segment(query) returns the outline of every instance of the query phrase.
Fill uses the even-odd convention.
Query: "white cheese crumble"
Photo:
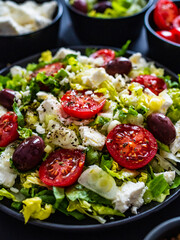
[[[0,35],[15,35],[28,33],[34,31],[35,31],[48,25],[52,22],[52,18],[55,11],[57,7],[57,2],[55,1],[46,2],[41,4],[35,3],[37,2],[28,1],[24,3],[20,4],[17,3],[12,1],[0,1]]]
[[[53,95],[49,95],[47,99],[43,101],[37,109],[39,116],[40,122],[43,123],[45,121],[46,117],[46,116],[50,116],[52,115],[56,117],[58,117],[59,116],[60,106],[61,105],[56,99]]]
[[[145,192],[145,186],[144,182],[138,182],[136,183],[129,181],[126,183],[122,183],[124,184],[120,187],[118,192],[117,193],[116,198],[113,202],[115,205],[115,209],[118,210],[123,213],[131,207],[132,207],[131,209],[132,213],[137,214],[137,209],[141,207],[143,204],[144,203],[143,196]]]
[[[50,120],[48,125],[48,129],[49,131],[46,137],[46,138],[48,142],[60,147],[67,149],[74,149],[79,147],[79,141],[75,132],[72,130],[62,126],[57,122],[53,120]]]
[[[164,101],[162,105],[160,110],[158,111],[164,114],[166,114],[166,113],[168,109],[173,103],[172,99],[171,98],[167,93],[167,90],[163,90],[165,91],[162,91],[159,95]]]
[[[101,150],[105,144],[106,138],[106,137],[97,131],[87,126],[81,126],[79,129],[80,135],[82,139],[83,143],[82,142],[83,146],[91,146],[97,149],[100,149]]]
[[[176,171],[165,171],[167,172],[156,173],[153,175],[158,176],[162,174],[163,174],[166,181],[169,185],[173,185],[172,184],[175,178],[176,173],[174,172]]]
[[[4,185],[5,187],[9,187],[9,188],[13,186],[15,182],[17,175],[14,170],[10,167],[10,158],[12,158],[13,153],[15,149],[10,145],[7,147],[6,147],[5,151],[2,152],[0,156],[0,185]]]
[[[88,69],[83,72],[83,76],[81,78],[83,84],[87,86],[88,86],[93,89],[97,89],[101,84],[103,82],[107,80],[113,82],[114,80],[114,78],[106,73],[105,69],[103,68],[90,68],[92,69]]]
[[[60,59],[60,60],[64,59],[67,55],[71,54],[78,55],[79,57],[80,53],[81,52],[76,51],[66,48],[60,48],[54,56],[53,59]]]

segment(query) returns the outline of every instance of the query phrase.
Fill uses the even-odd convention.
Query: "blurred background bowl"
[[[143,24],[144,19],[144,15],[147,9],[153,4],[153,0],[149,0],[144,8],[139,12],[131,16],[115,18],[103,18],[90,17],[84,14],[77,10],[72,6],[70,5],[69,0],[65,0],[66,5],[68,9],[73,25],[77,35],[84,43],[100,45],[107,45],[119,47],[123,44],[129,39],[133,41],[137,39],[140,34]]]
[[[56,0],[58,4],[57,8],[55,12],[51,23],[47,26],[43,28],[36,31],[30,33],[12,36],[0,36],[0,62],[7,63],[11,63],[17,60],[41,51],[53,48],[57,46],[58,35],[59,33],[59,28],[63,12],[63,7],[59,0]],[[48,2],[48,0],[36,0],[37,4],[38,3]],[[21,1],[15,0],[14,2],[18,3],[22,3],[26,1]]]
[[[162,223],[156,227],[146,236],[144,240],[164,240],[173,239],[178,236],[179,233],[180,235],[180,217],[175,217],[177,218],[173,218]]]
[[[157,29],[153,19],[153,14],[155,6],[154,4],[150,9],[146,12],[144,20],[147,36],[149,47],[149,51],[148,56],[160,62],[171,69],[172,70],[178,73],[180,73],[180,44],[169,41],[157,35],[155,32]],[[174,3],[180,8],[180,1],[174,1]],[[172,63],[173,60],[173,65]]]

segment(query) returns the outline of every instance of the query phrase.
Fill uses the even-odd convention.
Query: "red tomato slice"
[[[173,21],[173,28],[180,28],[180,15],[176,17]]]
[[[43,72],[46,74],[44,75],[51,76],[52,76],[57,73],[60,69],[64,67],[62,63],[58,62],[56,63],[54,63],[46,65],[43,67],[37,70],[31,74],[31,77],[36,77],[36,76],[39,72]]]
[[[156,31],[157,34],[161,37],[167,40],[174,42],[176,42],[176,38],[174,33],[171,29],[170,31],[166,30],[162,30],[160,31]]]
[[[7,113],[3,115],[0,119],[0,147],[5,147],[9,144],[17,139],[18,139],[19,135],[17,131],[18,126],[17,119],[17,115],[13,112],[7,112]]]
[[[175,28],[171,30],[173,33],[175,37],[175,42],[180,44],[180,27],[176,28]]]
[[[167,86],[164,80],[155,76],[149,75],[139,75],[139,76],[135,78],[132,82],[136,82],[141,84],[142,85],[146,88],[150,89],[153,93],[157,95],[164,90],[167,89]]]
[[[60,149],[52,153],[41,165],[39,169],[39,176],[41,180],[41,181],[50,186],[54,186],[63,187],[69,186],[75,183],[82,172],[85,160],[85,153],[79,150]]]
[[[115,58],[115,52],[113,50],[107,49],[101,49],[97,51],[90,56],[90,57],[95,58],[102,57],[104,61],[104,62],[103,66],[109,62],[111,60]]]
[[[94,91],[88,90],[84,90],[80,91],[74,90],[70,90],[66,92],[61,99],[62,103],[62,107],[65,112],[69,115],[73,117],[76,117],[82,119],[87,119],[91,118],[97,114],[99,112],[100,112],[104,105],[106,100],[103,94],[97,93],[92,92]]]
[[[136,169],[141,168],[148,164],[153,158],[155,155],[157,151],[157,143],[155,139],[151,133],[147,130],[141,127],[133,125],[123,124],[121,124],[117,126],[111,131],[110,131],[107,137],[106,144],[108,150],[111,155],[118,164],[128,169]]]
[[[157,26],[160,30],[170,30],[172,27],[173,21],[178,15],[178,8],[172,1],[166,0],[159,0],[156,5],[155,10],[154,8],[154,13],[153,18],[154,16],[154,21]]]

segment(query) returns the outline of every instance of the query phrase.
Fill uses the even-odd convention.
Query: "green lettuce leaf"
[[[180,118],[180,100],[179,102],[180,96],[180,89],[176,88],[171,88],[173,89],[169,89],[168,93],[173,101],[173,103],[170,107],[167,112],[167,116],[170,118],[173,123],[177,122]]]
[[[92,207],[95,212],[99,215],[103,215],[114,216],[118,216],[125,217],[125,215],[119,211],[116,210],[112,208],[108,207],[98,204],[92,204]]]
[[[126,52],[127,51],[129,46],[131,42],[131,40],[127,40],[127,42],[123,45],[119,51],[115,51],[115,56],[117,57],[124,56]]]
[[[25,123],[24,121],[24,117],[19,108],[18,107],[16,102],[14,102],[13,106],[13,110],[16,114],[18,119],[18,126],[23,127]]]
[[[91,165],[96,164],[98,165],[100,160],[101,153],[99,151],[95,150],[91,147],[89,146],[86,153],[86,162],[85,162],[87,166]]]
[[[63,200],[65,198],[64,189],[62,188],[53,186],[53,193],[56,200],[54,204],[54,208],[57,209],[58,208],[60,204]]]
[[[9,199],[12,199],[14,201],[16,199],[14,195],[5,189],[3,188],[1,189],[0,190],[0,200],[1,200],[5,197]]]
[[[18,129],[19,136],[21,139],[25,139],[32,136],[32,130],[28,128],[23,128],[19,126]]]
[[[164,201],[164,197],[166,197],[169,193],[169,186],[164,177],[163,174],[159,175],[160,176],[155,177],[147,183],[147,186],[148,188],[145,193],[143,199],[144,197],[145,203],[148,203],[152,201]]]

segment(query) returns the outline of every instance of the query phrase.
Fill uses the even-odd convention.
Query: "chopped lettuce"
[[[15,196],[4,188],[3,188],[1,189],[0,190],[0,200],[1,200],[5,197],[9,199],[12,199],[14,201],[16,199]]]
[[[37,197],[33,197],[35,198],[28,198],[23,201],[22,200],[23,205],[23,209],[21,211],[24,217],[25,221],[26,224],[30,218],[39,219],[39,220],[43,220],[49,217],[52,212],[53,214],[53,209],[51,204],[45,204],[44,208],[41,204],[42,204],[42,202],[41,198]]]
[[[32,136],[32,130],[29,128],[23,128],[19,126],[18,128],[19,138],[24,139],[25,139]]]
[[[23,127],[25,123],[24,121],[24,117],[19,108],[18,107],[16,102],[14,102],[13,107],[13,111],[16,113],[18,121],[18,126]]]
[[[168,194],[169,196],[169,191],[167,191],[169,188],[169,186],[166,180],[165,179],[163,174],[159,175],[160,176],[155,177],[147,183],[147,187],[148,187],[145,193],[143,199],[144,197],[145,203],[148,203],[152,201],[156,201],[160,202],[164,201],[164,199]]]
[[[56,200],[54,206],[55,210],[56,209],[58,208],[60,204],[63,200],[65,196],[64,191],[64,189],[59,187],[53,187],[53,193]]]
[[[99,164],[99,162],[101,154],[99,151],[95,150],[90,146],[89,146],[86,153],[86,165],[89,165],[87,166],[95,164]]]
[[[168,93],[173,101],[173,103],[170,107],[167,112],[167,116],[170,118],[173,123],[178,122],[176,121],[180,120],[180,100],[179,102],[180,96],[180,89],[176,88],[173,88],[168,90]]]

